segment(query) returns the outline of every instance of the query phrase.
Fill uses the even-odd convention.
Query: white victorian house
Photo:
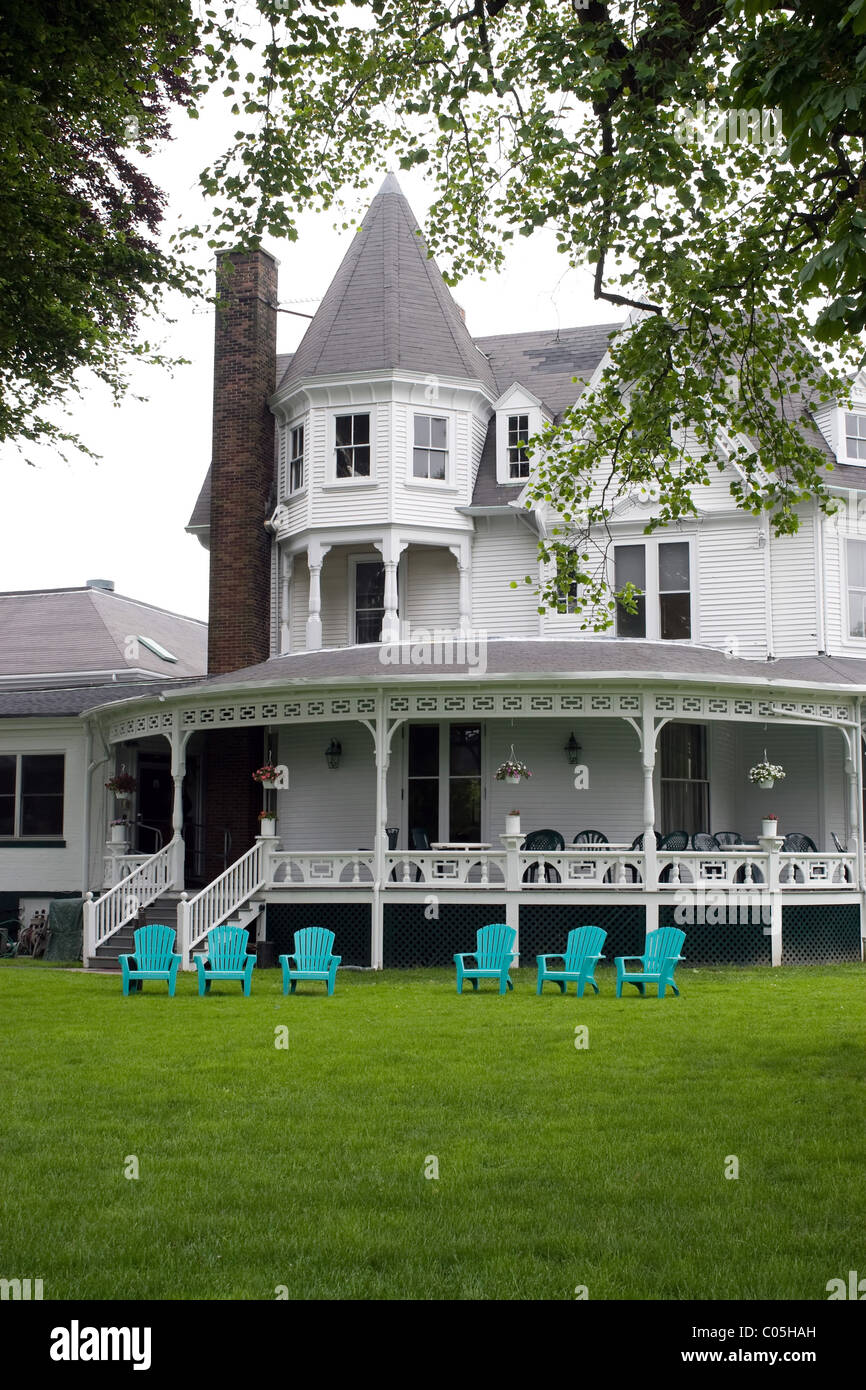
[[[797,536],[781,539],[733,504],[729,463],[701,493],[697,518],[647,536],[648,504],[638,498],[615,517],[612,561],[619,584],[631,578],[644,597],[608,637],[584,632],[575,613],[538,612],[538,538],[553,519],[524,500],[530,464],[522,442],[568,407],[603,365],[613,325],[473,338],[425,246],[396,179],[386,178],[296,353],[276,357],[276,265],[265,252],[231,255],[216,332],[213,464],[189,527],[212,554],[209,677],[89,712],[119,765],[170,753],[174,838],[155,856],[142,844],[112,848],[85,911],[89,959],[115,956],[142,905],[152,920],[176,920],[187,959],[214,923],[236,919],[282,951],[303,924],[333,928],[344,963],[372,967],[448,963],[484,922],[506,921],[518,929],[521,960],[563,947],[569,927],[591,921],[608,930],[607,955],[637,951],[658,923],[684,921],[688,962],[799,963],[860,958],[864,874],[861,710],[866,688],[866,535],[857,527],[866,490],[866,408],[821,410],[812,431],[847,506],[831,521],[814,505],[802,507]],[[193,862],[183,839],[191,767],[202,837]],[[747,774],[765,755],[787,773],[769,792]],[[493,775],[512,752],[533,774],[515,787]],[[281,767],[277,788],[263,793],[250,774],[265,762]],[[276,812],[274,834],[257,835],[259,808]]]

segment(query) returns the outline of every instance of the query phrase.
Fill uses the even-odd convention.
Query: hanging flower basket
[[[252,775],[253,780],[260,783],[264,789],[274,789],[276,786],[277,770],[276,765],[266,764],[254,771]]]
[[[123,766],[120,772],[106,781],[105,786],[119,801],[124,802],[129,800],[137,785],[136,779],[125,771]]]
[[[526,764],[516,758],[512,747],[511,753],[508,759],[497,768],[494,774],[495,780],[508,782],[517,785],[522,778],[529,778],[533,775]]]
[[[782,766],[768,762],[765,751],[764,759],[749,770],[748,777],[750,782],[766,790],[770,790],[776,782],[784,779],[786,775]]]

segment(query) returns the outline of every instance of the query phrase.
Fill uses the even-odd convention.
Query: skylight
[[[137,641],[146,648],[161,659],[167,662],[173,663],[177,663],[178,658],[154,640],[146,636],[138,635]]]

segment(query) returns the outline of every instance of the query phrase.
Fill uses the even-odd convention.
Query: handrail
[[[141,863],[111,888],[95,900],[92,891],[86,894],[83,908],[86,957],[92,957],[97,947],[114,934],[136,916],[140,909],[152,902],[170,887],[175,880],[172,868],[174,845],[170,843]]]
[[[193,897],[188,899],[183,893],[178,904],[179,947],[186,967],[190,953],[205,937],[212,928],[224,922],[244,905],[254,893],[264,886],[265,880],[263,844],[258,840],[255,845],[208,885]]]

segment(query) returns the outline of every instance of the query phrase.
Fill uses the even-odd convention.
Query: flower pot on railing
[[[110,825],[110,842],[113,844],[122,844],[126,843],[128,836],[128,827],[126,823],[119,823]]]
[[[267,817],[260,820],[260,835],[264,837],[276,837],[276,818],[272,817]]]
[[[762,819],[762,836],[766,838],[778,836],[778,820],[775,818]]]
[[[519,813],[515,813],[506,815],[505,822],[505,833],[508,835],[517,835],[521,834],[520,817]]]

